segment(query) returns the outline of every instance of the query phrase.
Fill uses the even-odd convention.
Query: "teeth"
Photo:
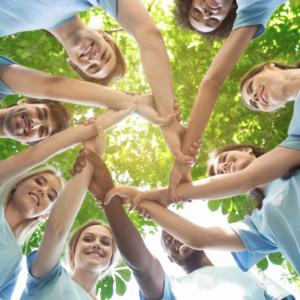
[[[39,205],[39,200],[37,196],[35,194],[31,193],[30,194],[30,195],[34,202],[38,205]]]

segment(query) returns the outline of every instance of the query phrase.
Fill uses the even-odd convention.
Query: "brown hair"
[[[296,69],[300,68],[300,62],[297,63],[293,65],[284,64],[276,61],[268,61],[270,62],[266,62],[256,65],[249,70],[243,77],[240,83],[240,94],[242,95],[242,91],[244,86],[246,82],[264,70],[264,67],[269,64],[274,64],[275,66],[276,67],[283,70],[292,69]],[[256,108],[247,104],[243,98],[244,97],[241,97],[242,100],[245,105],[252,110],[258,111],[260,110]]]
[[[116,65],[115,67],[107,77],[103,78],[95,78],[91,77],[85,73],[76,65],[72,62],[68,61],[69,66],[75,71],[78,73],[81,78],[87,81],[98,84],[104,85],[108,85],[113,79],[116,80],[121,79],[124,75],[126,71],[126,64],[121,52],[117,45],[109,34],[101,30],[96,30],[98,33],[102,35],[106,42],[110,43],[109,44],[112,48],[116,56]]]
[[[113,237],[113,233],[111,229],[107,224],[103,224],[103,223],[97,220],[91,220],[86,223],[78,228],[72,235],[69,241],[68,246],[68,250],[67,254],[69,266],[70,266],[72,270],[73,270],[75,266],[74,259],[76,248],[81,235],[85,229],[91,226],[96,225],[100,225],[104,227],[109,230]],[[104,277],[107,273],[112,265],[114,265],[116,258],[116,254],[117,250],[115,242],[113,238],[113,243],[112,256],[109,265],[106,270],[103,271],[101,277]]]
[[[52,117],[55,122],[55,128],[51,134],[52,135],[68,128],[70,124],[70,115],[68,111],[65,106],[60,103],[60,102],[47,99],[23,98],[21,103],[32,104],[42,104],[46,105],[49,109]]]
[[[255,157],[257,158],[265,154],[267,151],[254,145],[246,144],[240,144],[238,145],[230,145],[222,147],[214,151],[211,155],[210,159],[208,163],[208,172],[209,176],[213,176],[217,175],[214,170],[212,162],[216,157],[222,153],[229,151],[244,151],[244,149],[250,148]],[[253,198],[256,202],[256,207],[260,209],[262,207],[262,203],[264,198],[264,195],[260,188],[253,188],[255,189],[251,190],[249,194],[251,198]]]
[[[175,17],[178,24],[179,25],[187,29],[189,29],[202,34],[208,38],[214,38],[218,39],[228,37],[232,30],[233,25],[236,18],[237,5],[235,0],[227,16],[217,28],[213,31],[205,33],[197,30],[190,24],[189,19],[190,11],[192,3],[192,0],[175,0],[175,7],[173,11]]]

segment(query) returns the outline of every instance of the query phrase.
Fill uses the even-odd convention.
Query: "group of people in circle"
[[[268,152],[253,145],[231,145],[217,150],[208,164],[209,178],[192,182],[191,168],[196,159],[202,135],[224,81],[252,40],[265,32],[268,22],[277,7],[284,4],[286,0],[175,0],[174,12],[179,24],[205,36],[224,38],[224,43],[201,81],[187,129],[180,122],[180,112],[174,96],[169,62],[162,36],[140,0],[36,0],[20,1],[2,0],[0,4],[0,37],[24,31],[44,29],[50,32],[66,50],[68,63],[83,80],[51,75],[19,65],[8,57],[0,56],[0,98],[13,94],[20,94],[26,97],[13,106],[0,110],[0,136],[14,139],[29,145],[28,149],[0,162],[0,299],[11,299],[21,269],[22,247],[41,223],[48,220],[40,247],[27,256],[27,282],[20,299],[97,299],[96,285],[109,271],[115,263],[119,253],[132,271],[140,290],[136,298],[151,300],[192,299],[216,299],[230,286],[230,299],[296,299],[282,287],[272,287],[271,281],[263,286],[247,271],[269,253],[280,252],[299,275],[300,271],[300,226],[297,218],[300,211],[299,167],[300,155],[300,66],[273,61],[254,66],[243,78],[240,89],[243,102],[252,110],[269,112],[284,107],[288,101],[295,101],[294,112],[286,138],[279,146]],[[104,151],[104,131],[133,113],[137,113],[160,127],[166,143],[175,159],[167,188],[144,191],[135,188],[115,185],[109,171],[101,158]],[[117,21],[137,42],[145,74],[153,95],[132,95],[114,90],[104,85],[123,76],[126,70],[125,61],[117,45],[108,33],[86,27],[77,14],[93,7],[101,7]],[[250,192],[257,197],[257,209],[243,220],[226,227],[201,227],[169,210],[167,206],[178,201],[220,199]],[[163,228],[161,243],[170,260],[182,267],[187,274],[181,278],[174,279],[167,275],[158,259],[150,253],[138,231],[123,209],[123,204],[129,204],[143,215],[152,219]],[[80,142],[83,146],[74,164],[71,178],[66,182],[53,167],[36,167],[53,156]],[[93,219],[68,236],[87,191],[91,193],[100,209],[104,210],[110,226]],[[69,129],[70,114],[59,101],[91,106],[104,106],[109,109],[103,114]],[[204,249],[221,249],[231,252],[238,267],[215,267],[205,254]],[[69,270],[60,261],[67,243],[68,249],[66,254]]]

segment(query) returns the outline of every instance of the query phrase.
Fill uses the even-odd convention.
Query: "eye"
[[[202,15],[201,11],[197,8],[196,7],[192,7],[191,11],[191,15],[194,19],[198,20]]]
[[[259,109],[258,105],[256,101],[252,99],[250,99],[249,102],[250,106],[256,109]]]
[[[38,176],[35,180],[35,181],[38,185],[43,186],[43,180],[39,177]]]
[[[106,238],[102,238],[104,239],[101,239],[101,243],[106,246],[110,246],[111,244],[111,243],[110,239]]]
[[[55,200],[56,196],[50,193],[47,194],[47,195],[50,201],[53,202]]]
[[[94,240],[90,237],[86,237],[83,239],[85,242],[89,242],[88,243],[93,241]]]

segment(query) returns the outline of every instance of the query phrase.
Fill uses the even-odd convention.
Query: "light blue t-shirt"
[[[42,29],[49,29],[54,28],[75,17],[78,13],[94,7],[101,7],[109,14],[116,19],[117,13],[117,0],[25,0],[0,0],[0,36],[4,36],[20,32]]]
[[[164,284],[164,290],[163,297],[159,300],[176,300],[176,298],[172,290],[172,286],[171,285],[170,280],[166,274]],[[139,290],[139,294],[140,300],[147,300],[142,294]]]
[[[238,28],[245,27],[253,25],[259,25],[259,26],[253,38],[253,39],[259,36],[265,32],[267,24],[272,15],[278,6],[287,1],[285,0],[237,0],[237,6],[238,6],[236,18],[234,22],[233,29],[234,30]]]
[[[232,228],[237,232],[241,239],[247,250],[242,252],[233,252],[232,254],[237,263],[242,270],[246,271],[250,268],[266,255],[271,252],[281,252],[284,256],[293,266],[299,275],[300,273],[300,224],[299,220],[300,212],[300,170],[297,170],[290,178],[286,180],[279,178],[269,183],[266,187],[262,209],[254,211],[251,216],[248,216],[242,221],[232,225]],[[288,137],[279,146],[294,149],[300,151],[300,92],[295,102],[293,117],[290,124],[288,132]]]
[[[1,100],[7,95],[14,94],[16,93],[12,90],[0,79],[0,100]],[[5,57],[0,55],[0,69],[2,65],[8,65],[15,64],[15,62]]]
[[[21,269],[22,250],[8,224],[5,218],[4,211],[3,203],[1,201],[0,206],[0,300],[10,300],[13,291],[19,274]]]
[[[21,300],[64,300],[68,299],[77,300],[91,300],[92,298],[80,285],[73,281],[70,275],[62,265],[59,262],[52,270],[42,277],[38,278],[34,277],[31,273],[31,268],[36,257],[37,251],[33,251],[27,258],[27,264],[29,272],[26,284],[25,290],[21,297]]]

